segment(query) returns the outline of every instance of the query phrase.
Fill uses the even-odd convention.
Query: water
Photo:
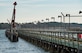
[[[43,50],[43,49],[29,43],[20,38],[19,37],[19,42],[10,42],[6,36],[5,35],[5,30],[0,30],[0,53],[50,53]]]

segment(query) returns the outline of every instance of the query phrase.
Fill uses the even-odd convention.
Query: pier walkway
[[[82,31],[73,31],[58,29],[53,30],[55,29],[20,29],[19,31],[18,29],[19,36],[27,41],[28,41],[38,46],[43,48],[48,51],[50,51],[52,53],[82,53],[82,39],[78,37],[80,36],[77,35],[82,34]]]

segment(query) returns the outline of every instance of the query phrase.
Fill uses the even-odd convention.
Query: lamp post
[[[79,53],[79,38],[77,34],[78,40],[77,39],[78,43],[78,53]],[[79,11],[79,15],[80,13],[81,15],[82,11]]]
[[[48,30],[49,28],[49,18],[46,18],[46,19],[48,22]]]
[[[64,28],[66,29],[65,22],[65,17],[63,13],[61,11],[61,14],[63,17]]]
[[[52,18],[55,23],[55,17],[51,17],[51,20]]]
[[[39,20],[38,22],[39,32],[41,27],[40,26],[40,24],[41,24]]]
[[[57,17],[61,19],[60,20],[61,26],[60,26],[62,30],[62,16],[59,16]]]
[[[55,17],[51,17],[51,20],[52,18],[54,23],[55,21]],[[52,27],[55,29],[56,26]]]
[[[58,16],[59,19],[60,17],[60,21],[61,25],[60,24],[59,28],[60,26],[62,31],[62,16]],[[59,39],[61,37],[61,33],[59,31]],[[62,40],[61,42],[62,39],[60,39],[61,44],[62,44]]]
[[[66,46],[66,42],[65,39],[66,41],[65,31],[66,27],[65,22],[65,16],[61,11],[62,19],[63,17],[64,28],[65,28],[64,31],[64,42]],[[65,49],[65,46],[62,48]]]
[[[69,17],[69,30],[71,26],[70,23],[70,17],[82,17],[81,15],[75,15],[66,14],[66,17]],[[82,12],[82,11],[79,11],[79,14],[81,14]]]
[[[79,11],[79,15],[80,13],[81,15],[82,11]]]
[[[69,17],[69,26],[68,27],[70,31],[70,14],[66,14],[66,17]]]
[[[43,30],[44,28],[44,20],[40,20],[42,21]]]

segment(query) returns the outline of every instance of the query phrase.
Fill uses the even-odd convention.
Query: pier
[[[62,29],[64,30],[60,29],[36,29],[24,28],[26,29],[22,28],[24,29],[19,29],[18,31],[19,37],[20,37],[25,40],[32,43],[33,44],[39,46],[37,47],[41,47],[47,51],[50,51],[52,53],[82,53],[82,39],[79,38],[79,34],[82,34],[82,31],[74,31],[66,30]]]
[[[12,42],[18,42],[19,40],[19,38],[21,38],[28,42],[29,42],[37,46],[42,48],[46,51],[49,51],[51,53],[82,53],[82,24],[71,23],[70,20],[70,17],[82,17],[82,16],[78,15],[74,15],[66,14],[66,15],[61,12],[61,16],[58,16],[58,18],[62,18],[60,20],[60,22],[56,22],[55,19],[55,17],[51,17],[51,19],[55,20],[52,22],[48,19],[50,18],[46,18],[46,21],[48,22],[43,22],[43,21],[42,19],[42,24],[39,20],[38,22],[34,21],[37,23],[31,22],[33,23],[27,23],[24,25],[19,23],[19,24],[15,22],[16,10],[15,8],[17,4],[16,2],[13,3],[14,7],[12,17],[11,22],[9,22],[10,26],[10,28],[8,28],[5,32],[6,37]],[[68,17],[69,18],[68,21],[70,23],[66,23],[65,18],[66,17]],[[79,14],[82,13],[81,11]],[[19,26],[16,25],[21,25]]]

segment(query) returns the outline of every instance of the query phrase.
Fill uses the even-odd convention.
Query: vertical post
[[[40,24],[41,24],[39,20],[38,22],[38,29],[40,32]]]
[[[55,21],[55,17],[51,17],[51,20],[52,18],[54,23]],[[54,26],[54,28],[55,28],[55,27]]]
[[[56,32],[54,32],[55,34],[55,43],[56,41]]]
[[[67,17],[69,17],[69,25],[68,29],[70,30],[70,14],[66,14]]]
[[[60,32],[60,37],[61,39],[60,40],[62,46],[62,40],[61,33],[63,32]]]
[[[63,31],[64,35],[64,42],[65,44],[63,48],[64,50],[65,48],[66,43],[65,38],[66,40],[65,33],[66,28],[65,21],[65,17],[63,13],[61,11],[61,13],[63,17],[64,29],[64,33]]]
[[[65,17],[63,13],[61,11],[61,13],[63,17],[64,28],[66,29],[65,21]]]
[[[79,38],[77,33],[78,41],[77,39],[78,47],[78,53],[79,53]],[[79,11],[79,15],[80,13],[81,15],[82,11]]]
[[[57,41],[59,45],[59,32],[57,32]]]
[[[74,34],[72,32],[72,37],[73,49],[74,47],[74,35],[73,37]]]
[[[65,45],[66,47],[66,32],[64,32],[64,37]]]
[[[79,53],[79,37],[77,32],[77,39],[78,49],[78,53]]]
[[[48,22],[48,30],[49,28],[49,18],[46,18],[46,19]]]
[[[57,32],[55,32],[55,43],[57,43],[57,39],[56,41],[57,36],[56,38]]]
[[[62,16],[58,16],[59,19],[60,17],[60,20],[61,26],[58,27],[61,27],[61,31],[59,35],[60,35],[61,38],[62,26]],[[60,39],[61,45],[62,43],[62,39]]]
[[[60,25],[62,31],[62,16],[59,16],[57,17],[61,19],[60,20],[61,26]]]
[[[43,23],[44,20],[40,20],[42,21],[42,27],[44,30],[44,24],[43,26],[44,21]]]
[[[70,33],[69,31],[68,33],[68,42],[69,44],[68,44],[70,48],[70,36],[69,37]]]
[[[71,27],[70,22],[70,14],[69,17],[69,31]]]
[[[58,32],[57,36],[58,34],[57,40],[58,38],[58,45],[59,43],[59,35],[60,35],[58,31],[57,34]]]
[[[60,31],[58,34],[59,43],[60,45]]]

